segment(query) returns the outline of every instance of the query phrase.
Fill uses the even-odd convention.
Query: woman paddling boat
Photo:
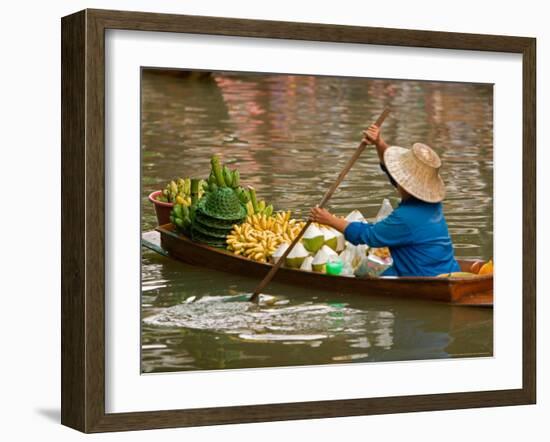
[[[460,267],[454,256],[453,246],[443,212],[442,201],[445,196],[445,185],[439,174],[441,163],[439,156],[427,144],[415,143],[411,149],[388,145],[383,139],[379,127],[372,124],[364,133],[364,141],[376,146],[382,170],[387,174],[391,184],[395,187],[401,198],[400,204],[389,216],[378,223],[349,222],[332,214],[327,210],[317,207],[311,209],[310,219],[315,222],[333,227],[345,235],[346,240],[354,244],[367,244],[372,247],[389,247],[393,260],[393,265],[384,272],[381,276],[436,276],[440,274],[460,271]]]

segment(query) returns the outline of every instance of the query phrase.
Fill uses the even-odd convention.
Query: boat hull
[[[399,297],[444,302],[459,305],[484,306],[489,307],[493,306],[493,275],[478,276],[471,278],[399,277],[358,278],[352,277],[336,276],[281,267],[273,279],[278,282],[318,289],[340,292],[391,297]],[[185,263],[255,278],[259,281],[265,276],[272,266],[271,264],[261,263],[195,242],[174,231],[172,224],[160,226],[156,229],[160,234],[162,248],[172,257]],[[464,260],[459,262],[466,271],[473,261]]]

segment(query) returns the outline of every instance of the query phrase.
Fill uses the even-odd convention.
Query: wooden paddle
[[[258,302],[260,294],[273,278],[281,266],[285,261],[285,259],[294,247],[300,240],[307,229],[311,225],[312,221],[308,220],[304,226],[283,254],[277,261],[256,288],[250,300],[252,302]],[[338,187],[359,157],[367,145],[367,143],[362,141],[344,168],[340,173],[335,181],[325,194],[318,207],[323,208],[332,196]],[[390,111],[388,108],[385,108],[374,124],[380,128]]]

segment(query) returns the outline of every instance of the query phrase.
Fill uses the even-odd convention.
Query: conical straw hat
[[[391,146],[387,148],[384,154],[384,160],[387,170],[397,183],[410,194],[419,199],[426,202],[434,203],[442,201],[445,196],[445,186],[443,181],[439,174],[439,169],[441,166],[441,161],[437,153],[428,146],[421,143],[415,143],[411,149],[408,149],[396,146]]]

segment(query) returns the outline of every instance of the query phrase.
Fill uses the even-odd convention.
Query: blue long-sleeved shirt
[[[454,256],[452,243],[444,216],[441,203],[429,203],[410,197],[402,202],[388,217],[381,221],[373,224],[357,222],[353,222],[348,225],[344,233],[347,240],[353,244],[367,244],[372,247],[389,247],[393,260],[393,266],[384,272],[382,276],[436,276],[443,273],[455,272],[461,270]]]

